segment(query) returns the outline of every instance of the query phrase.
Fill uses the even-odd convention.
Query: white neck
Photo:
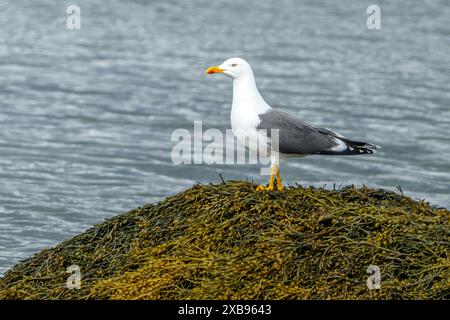
[[[247,113],[254,113],[258,114],[263,113],[270,109],[270,107],[264,100],[257,89],[254,77],[251,69],[250,72],[237,78],[233,79],[233,100],[232,109],[238,109],[245,108]]]

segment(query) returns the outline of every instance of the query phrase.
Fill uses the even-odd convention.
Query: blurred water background
[[[237,55],[252,63],[260,91],[270,104],[296,115],[317,126],[325,126],[356,139],[364,139],[384,147],[377,155],[361,157],[310,157],[291,161],[281,169],[285,182],[328,187],[351,184],[394,189],[400,185],[407,196],[426,199],[436,206],[450,207],[450,36],[450,3],[446,0],[399,2],[376,0],[381,9],[381,30],[367,30],[366,9],[373,2],[355,1],[302,1],[292,0],[270,1],[112,1],[89,0],[51,1],[0,0],[0,274],[19,261],[45,247],[52,246],[107,218],[143,204],[160,200],[199,182],[219,182],[219,172],[227,179],[245,179],[266,182],[267,178],[260,176],[258,167],[249,165],[173,165],[170,158],[172,131],[177,128],[193,129],[193,120],[202,120],[204,127],[228,129],[233,84],[227,77],[203,75],[205,68]],[[66,29],[67,8],[71,3],[81,7],[81,30]]]

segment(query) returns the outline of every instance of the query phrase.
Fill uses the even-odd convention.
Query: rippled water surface
[[[203,120],[204,127],[230,128],[231,80],[222,76],[205,77],[204,68],[234,56],[244,57],[252,64],[260,90],[270,104],[297,115],[318,126],[326,126],[353,138],[368,140],[384,147],[377,155],[361,157],[312,157],[292,160],[281,168],[285,182],[330,186],[351,183],[392,189],[401,184],[405,194],[425,199],[438,206],[450,207],[450,57],[449,1],[376,2],[381,6],[382,30],[368,30],[366,26],[366,3],[359,1],[244,1],[240,3],[212,1],[118,1],[80,0],[75,2],[81,7],[81,30],[68,30],[65,25],[67,7],[72,1],[0,1],[0,274],[19,261],[45,247],[52,246],[107,218],[145,203],[157,201],[197,182],[218,182],[220,171],[226,179],[249,179],[265,182],[256,166],[206,165],[173,165],[170,158],[172,131],[176,128],[193,129],[193,120]]]

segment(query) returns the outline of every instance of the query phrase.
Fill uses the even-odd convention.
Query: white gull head
[[[253,78],[254,81],[254,79],[253,72],[251,66],[244,60],[240,58],[230,58],[222,63],[222,64],[217,67],[222,70],[224,70],[222,72],[233,79],[236,79],[246,77]]]

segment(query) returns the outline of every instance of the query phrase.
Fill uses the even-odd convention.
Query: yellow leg
[[[272,191],[274,190],[274,186],[275,176],[273,172],[274,171],[272,171],[270,179],[268,188],[267,188],[268,190]]]
[[[273,191],[274,189],[275,178],[276,180],[277,178],[278,190],[282,191],[282,185],[280,190],[281,180],[279,177],[279,167],[275,165],[271,167],[271,174],[268,188],[263,185],[258,186],[256,189],[256,191],[266,191],[264,190]]]
[[[276,175],[277,185],[278,191],[283,191],[284,187],[283,189],[282,181],[280,175],[280,173],[279,168]]]

